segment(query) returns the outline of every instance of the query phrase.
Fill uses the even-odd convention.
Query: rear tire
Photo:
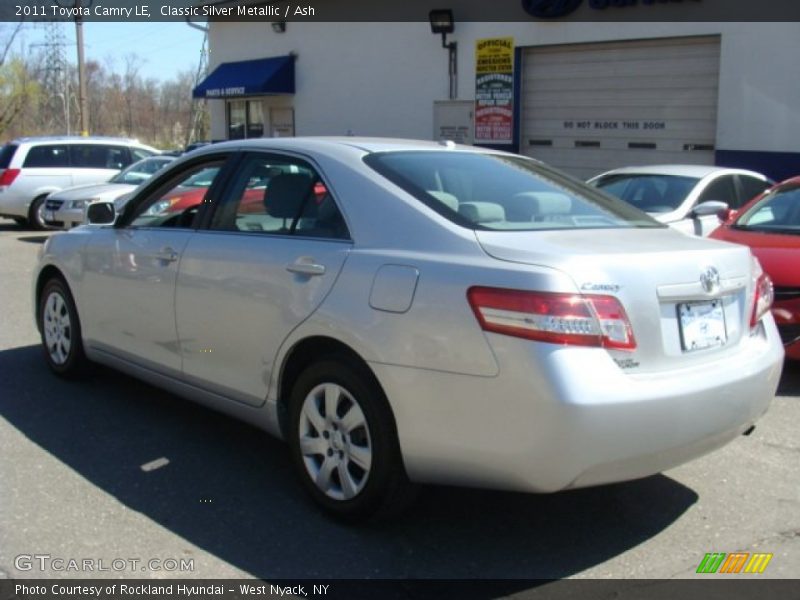
[[[28,222],[31,228],[38,231],[39,231],[51,228],[46,223],[44,219],[44,213],[46,196],[39,196],[32,201],[29,209]]]
[[[403,465],[393,416],[382,390],[366,367],[337,357],[328,357],[308,367],[298,378],[292,390],[289,409],[289,442],[294,465],[304,487],[316,503],[331,516],[349,522],[379,519],[396,515],[406,507],[414,497],[415,487],[409,482]]]
[[[61,278],[52,278],[45,284],[39,301],[38,320],[45,357],[50,369],[59,376],[70,379],[80,377],[86,373],[90,364],[84,352],[82,341],[81,327],[73,298],[66,283]]]

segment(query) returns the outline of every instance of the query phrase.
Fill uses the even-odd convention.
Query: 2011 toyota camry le
[[[110,366],[244,420],[287,440],[296,470],[312,498],[328,512],[349,520],[386,515],[402,503],[416,483],[452,484],[546,493],[649,476],[708,452],[750,430],[774,397],[783,364],[782,344],[770,311],[772,284],[746,246],[685,236],[631,206],[535,160],[507,153],[446,143],[349,138],[252,139],[215,144],[178,159],[138,190],[118,215],[112,203],[91,204],[88,225],[49,237],[32,280],[36,318],[49,368],[66,378],[82,373],[91,361]],[[201,172],[206,190],[176,212],[172,200]]]

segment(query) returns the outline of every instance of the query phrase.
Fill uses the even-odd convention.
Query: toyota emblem
[[[707,293],[712,293],[719,289],[720,285],[720,276],[718,270],[714,267],[709,267],[700,275],[700,280],[703,290]]]

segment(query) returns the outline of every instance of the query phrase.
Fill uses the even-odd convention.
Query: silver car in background
[[[746,247],[682,235],[634,208],[530,158],[447,143],[351,138],[250,139],[217,144],[180,158],[136,192],[119,215],[111,203],[95,203],[88,208],[89,225],[49,237],[32,280],[37,319],[48,364],[59,376],[77,376],[93,361],[116,368],[254,424],[288,441],[296,470],[310,496],[327,511],[346,520],[386,515],[408,500],[414,483],[442,483],[534,492],[549,492],[645,477],[711,451],[752,428],[776,392],[784,353],[771,313],[772,285]],[[204,174],[204,187],[182,185]]]
[[[72,187],[50,194],[45,201],[44,222],[51,227],[69,229],[84,222],[85,211],[89,204],[100,201],[114,202],[119,198],[131,192],[161,169],[174,160],[173,156],[159,155],[146,158],[136,162],[115,175],[105,183],[90,184]]]
[[[599,175],[589,180],[589,184],[622,199],[649,214],[657,220],[685,233],[706,236],[720,225],[720,221],[728,218],[731,210],[737,210],[751,199],[771,186],[773,182],[762,174],[748,170],[695,165],[651,165],[615,169]]]

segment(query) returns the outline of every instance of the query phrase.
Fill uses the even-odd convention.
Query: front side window
[[[693,177],[653,174],[624,174],[620,173],[607,175],[593,182],[594,186],[623,200],[645,212],[652,213],[667,213],[678,209],[699,180]]]
[[[267,155],[252,155],[245,158],[234,177],[224,200],[212,218],[211,229],[245,232],[343,239],[349,238],[344,220],[333,198],[315,169],[307,163],[297,159]]]
[[[364,160],[367,164],[391,181],[430,207],[457,224],[473,229],[518,231],[522,230],[651,227],[663,227],[658,222],[625,202],[598,191],[550,167],[523,157],[477,153],[441,151],[407,151],[369,154]]]
[[[733,175],[724,175],[711,182],[701,194],[697,202],[697,204],[708,201],[721,201],[726,203],[730,206],[736,207],[738,203],[737,198]]]
[[[30,168],[39,168],[70,167],[70,161],[68,149],[66,145],[52,145],[48,144],[35,146],[30,148],[24,162],[23,167]]]
[[[200,207],[221,169],[223,160],[198,164],[168,180],[146,200],[137,206],[129,224],[132,227],[159,227],[192,228]]]

